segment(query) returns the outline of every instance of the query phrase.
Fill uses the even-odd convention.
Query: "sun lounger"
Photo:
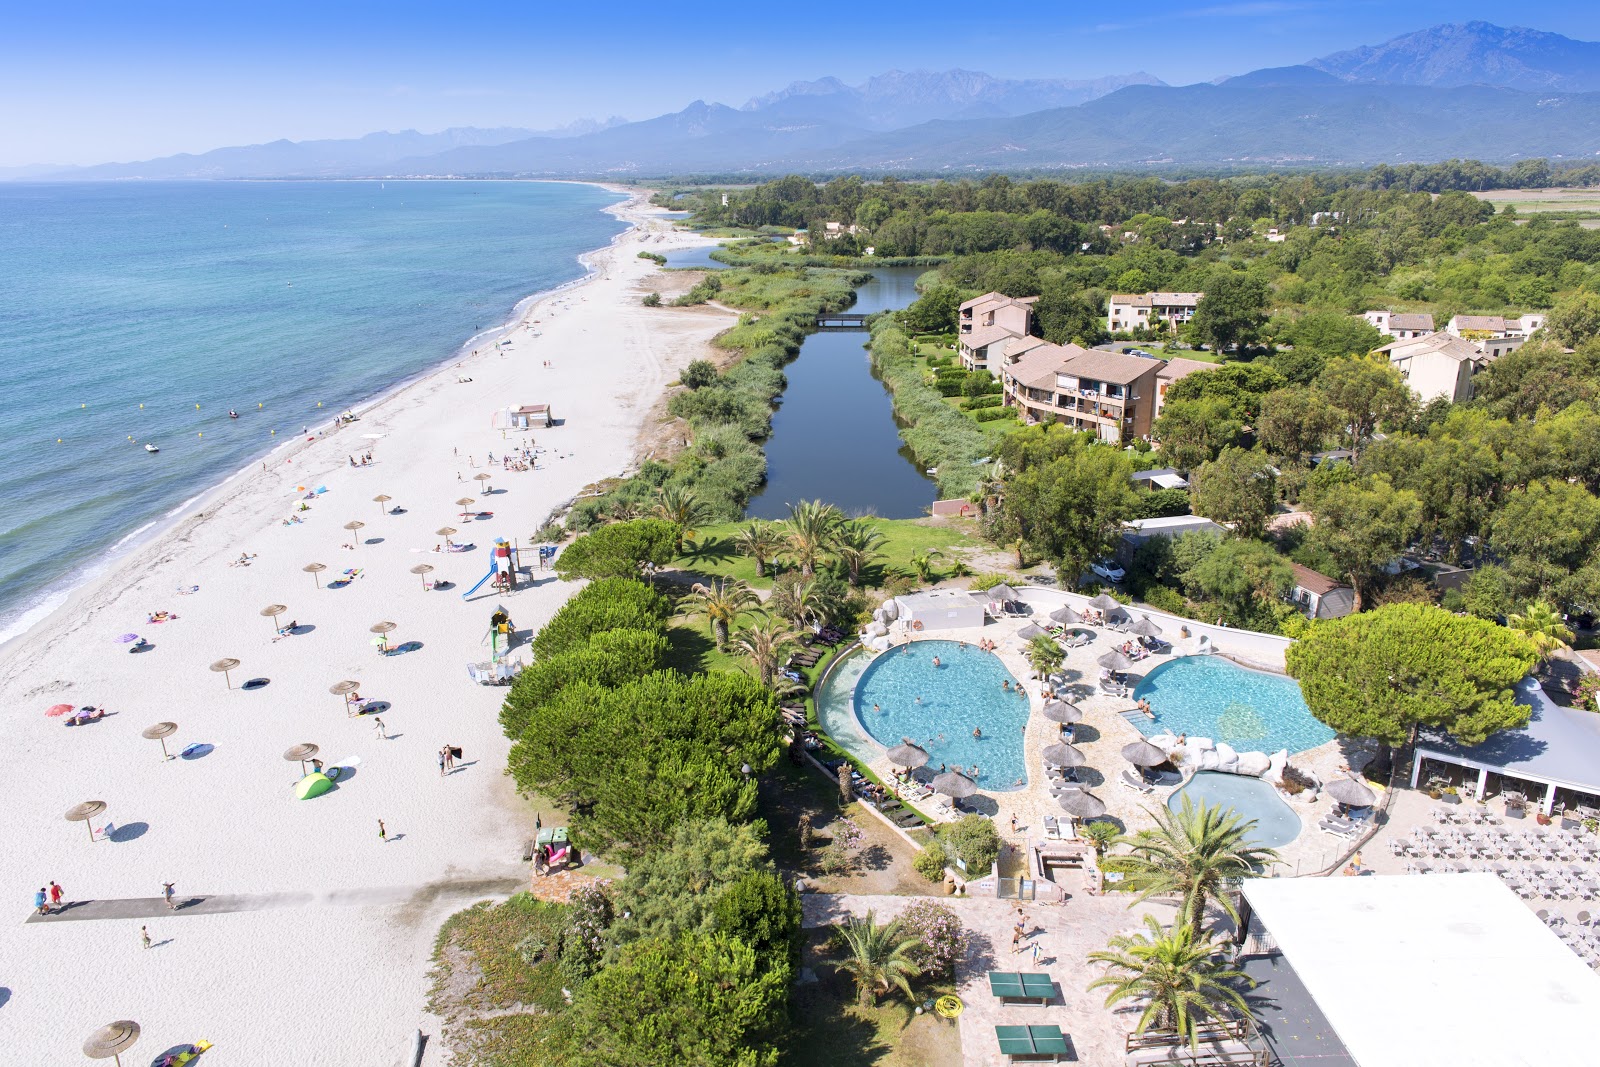
[[[1059,820],[1050,814],[1043,817],[1043,822],[1047,838],[1060,839],[1060,829]]]
[[[1138,792],[1147,794],[1153,792],[1153,787],[1133,771],[1125,769],[1120,773],[1118,781],[1122,786],[1133,789]]]
[[[1325,833],[1345,839],[1353,838],[1357,835],[1359,827],[1355,824],[1348,821],[1331,817],[1324,817],[1318,824],[1320,830]]]

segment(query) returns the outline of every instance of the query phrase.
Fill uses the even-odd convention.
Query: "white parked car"
[[[1091,564],[1091,569],[1094,574],[1113,583],[1121,583],[1125,577],[1125,570],[1113,561],[1106,559],[1101,559]]]

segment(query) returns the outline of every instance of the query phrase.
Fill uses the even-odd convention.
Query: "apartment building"
[[[1152,417],[1159,417],[1164,406],[1168,389],[1173,384],[1191,374],[1216,369],[1216,364],[1178,357],[1174,357],[1161,364],[1157,372],[1156,392]]]
[[[1113,333],[1131,331],[1142,327],[1149,328],[1152,323],[1160,320],[1170,330],[1191,320],[1204,293],[1150,292],[1141,294],[1118,294],[1110,297],[1107,316],[1107,330]]]
[[[995,369],[1003,385],[1004,403],[1019,410],[1027,423],[1053,422],[1095,433],[1102,441],[1119,445],[1148,435],[1153,418],[1157,374],[1162,365],[1158,360],[1084,349],[1079,346],[1042,344],[1005,360]]]
[[[995,291],[962,303],[958,309],[958,351],[962,365],[967,370],[992,369],[999,364],[1001,355],[999,349],[1007,343],[1033,341],[1042,344],[1042,340],[1032,337],[1036,324],[1033,307],[1038,297],[1013,298]]]
[[[1424,404],[1441,397],[1453,403],[1465,402],[1473,396],[1473,375],[1483,366],[1499,355],[1486,355],[1477,343],[1445,333],[1436,333],[1426,337],[1395,341],[1377,350],[1386,354],[1390,363]]]
[[[1372,310],[1364,313],[1362,317],[1380,332],[1398,340],[1407,340],[1423,338],[1431,335],[1436,332],[1433,315],[1425,313],[1396,313],[1386,310]]]

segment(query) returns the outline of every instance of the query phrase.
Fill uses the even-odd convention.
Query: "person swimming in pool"
[[[973,739],[982,739],[982,733],[981,728],[975,727],[972,732]]]
[[[1010,691],[1011,687],[1009,679],[1003,680],[1002,685],[1003,690]]]
[[[879,704],[875,703],[872,710],[876,713],[878,713],[882,710]]]
[[[936,668],[941,667],[941,661],[938,656],[934,656],[932,660],[932,665]]]

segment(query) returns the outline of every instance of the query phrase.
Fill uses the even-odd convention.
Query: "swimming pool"
[[[1274,752],[1283,748],[1292,753],[1316,747],[1333,739],[1337,733],[1314,718],[1305,703],[1297,682],[1285,676],[1244,668],[1218,656],[1182,657],[1153,669],[1136,687],[1134,699],[1148,699],[1156,718],[1131,720],[1147,736],[1166,731],[1225,742],[1238,751]]]
[[[863,652],[853,653],[830,674],[816,694],[819,722],[834,740],[860,759],[874,759],[906,737],[930,752],[930,766],[978,767],[977,785],[988,792],[1009,791],[1025,785],[1024,732],[1030,713],[1030,701],[1005,688],[1019,685],[995,655],[950,641],[926,640],[873,657]]]
[[[1302,824],[1298,815],[1277,793],[1274,786],[1258,778],[1218,772],[1198,772],[1168,799],[1168,808],[1174,811],[1180,810],[1186,795],[1196,807],[1204,804],[1229,808],[1257,824],[1247,837],[1251,843],[1263,847],[1278,847],[1294,841],[1301,832]]]

